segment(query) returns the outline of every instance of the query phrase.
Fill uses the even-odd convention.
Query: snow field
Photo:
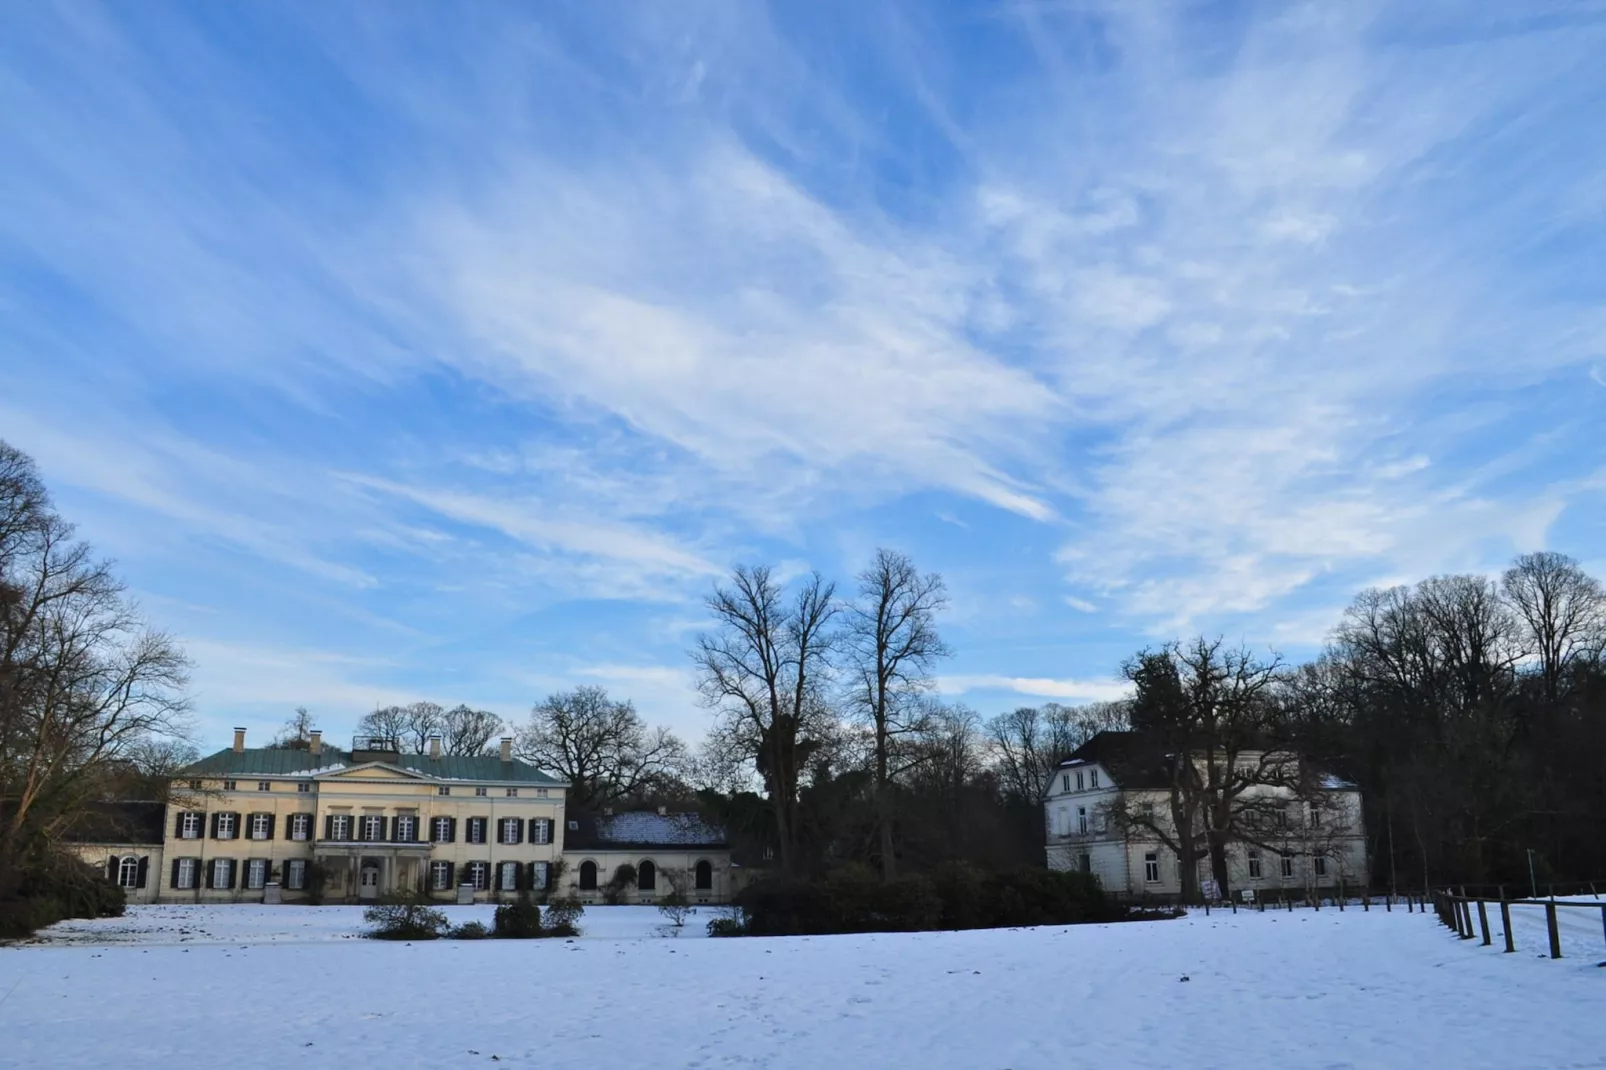
[[[1606,971],[1594,966],[1605,954],[1552,961],[1460,941],[1430,915],[1336,910],[1199,915],[1176,921],[1000,931],[773,939],[667,939],[648,936],[661,922],[650,908],[591,908],[579,941],[386,943],[347,938],[359,911],[346,908],[160,907],[134,910],[126,923],[147,929],[122,944],[0,948],[0,1067],[138,1067],[214,1063],[236,1067],[602,1067],[622,1064],[675,1067],[1132,1068],[1473,1068],[1606,1067]],[[299,926],[282,915],[314,915]]]

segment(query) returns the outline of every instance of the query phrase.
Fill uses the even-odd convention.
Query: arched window
[[[713,872],[711,863],[707,860],[699,860],[695,866],[695,879],[694,884],[695,890],[711,890],[713,886]]]
[[[656,869],[654,863],[650,860],[643,860],[637,868],[638,882],[638,891],[654,891],[656,886]]]
[[[138,886],[139,858],[132,856],[121,858],[118,869],[118,884],[125,889],[133,889]]]
[[[589,860],[585,860],[581,865],[579,871],[579,889],[584,890],[597,890],[598,872],[596,862]]]

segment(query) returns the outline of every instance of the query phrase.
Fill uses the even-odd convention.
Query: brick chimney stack
[[[500,741],[500,757],[502,762],[506,763],[512,761],[512,752],[511,754],[512,741],[512,737],[502,737]]]
[[[245,746],[246,729],[242,727],[236,727],[234,730],[233,751],[236,753],[243,753]]]
[[[321,735],[321,730],[313,729],[309,733],[309,752],[314,755],[320,755],[322,750]]]
[[[433,735],[429,737],[429,757],[433,760],[439,760],[441,757],[441,736],[437,735]]]

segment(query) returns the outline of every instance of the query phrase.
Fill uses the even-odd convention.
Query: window
[[[445,785],[437,786],[437,794],[440,796],[450,796],[451,792],[450,786]]]
[[[1089,854],[1084,853],[1079,856],[1079,872],[1086,874],[1091,874],[1091,859]]]
[[[196,885],[197,860],[193,858],[181,858],[176,861],[173,883],[175,888],[186,890],[194,889]]]
[[[489,864],[485,862],[470,862],[467,867],[467,883],[471,884],[476,891],[483,891],[489,889]]]
[[[543,845],[551,843],[552,820],[548,819],[532,819],[530,823],[530,840],[532,844]]]
[[[532,863],[531,871],[531,887],[535,890],[544,890],[548,888],[550,876],[550,866],[548,862],[539,861]]]
[[[1248,875],[1251,880],[1258,880],[1262,878],[1262,865],[1260,856],[1258,850],[1250,849],[1248,852]]]
[[[588,860],[581,863],[579,871],[579,889],[589,891],[597,889],[598,870],[595,862]]]
[[[1309,828],[1320,828],[1322,815],[1318,804],[1312,803],[1309,807]]]
[[[272,785],[270,781],[261,781],[257,783],[257,790],[263,792],[272,791]]]
[[[180,839],[198,839],[202,837],[203,815],[198,812],[186,812],[181,815],[179,830]]]
[[[271,838],[272,815],[265,813],[258,813],[251,815],[250,824],[249,839],[262,840]]]
[[[1155,814],[1155,808],[1153,802],[1145,802],[1140,805],[1139,810],[1139,814],[1141,819],[1151,824],[1154,822]]]
[[[1088,825],[1087,812],[1085,807],[1079,807],[1077,812],[1078,816],[1078,830],[1080,834],[1086,834],[1088,831]]]
[[[1089,771],[1089,785],[1091,789],[1099,789],[1099,776],[1098,771],[1095,769]]]
[[[711,862],[705,860],[701,860],[696,863],[694,874],[694,889],[699,890],[713,890],[713,874]]]
[[[286,889],[299,891],[307,888],[307,861],[303,859],[287,860],[284,871]]]
[[[566,825],[570,831],[577,831],[579,827],[578,821],[574,820],[569,820]]]
[[[1281,856],[1281,876],[1284,878],[1292,878],[1294,874],[1293,857],[1287,853]]]
[[[199,780],[193,780],[189,781],[189,790],[198,791],[202,790],[202,782]]]
[[[432,819],[432,841],[438,843],[447,843],[453,841],[452,819],[447,817],[437,817]]]
[[[498,886],[501,891],[517,891],[519,863],[512,861],[507,861],[500,864]]]
[[[1289,809],[1287,805],[1280,805],[1275,809],[1274,816],[1275,826],[1280,829],[1286,829],[1289,824]]]
[[[351,839],[351,815],[337,814],[329,816],[328,823],[328,836],[331,840],[342,841],[347,841]]]
[[[517,844],[522,841],[521,819],[515,818],[502,818],[500,822],[499,842],[505,845]]]
[[[485,787],[476,787],[475,794],[478,797],[485,797],[488,793],[488,789]]]
[[[1084,789],[1083,778],[1083,774],[1079,771],[1076,775],[1077,786],[1077,790],[1080,791]]]
[[[437,891],[450,890],[452,878],[451,863],[446,861],[432,861],[430,869],[430,885],[432,890]]]
[[[1062,777],[1062,791],[1066,792],[1070,792],[1070,774],[1064,774]]]
[[[312,815],[307,813],[298,813],[290,816],[288,825],[289,839],[296,841],[305,841],[310,838],[311,832]]]
[[[221,858],[213,860],[212,889],[227,889],[232,887],[233,879],[233,860],[225,858]]]
[[[216,817],[216,839],[236,839],[237,831],[236,825],[237,815],[230,813],[218,813]]]
[[[138,886],[139,866],[139,858],[132,856],[121,858],[117,871],[117,884],[124,889],[133,889]]]
[[[488,819],[483,817],[474,817],[467,820],[467,842],[473,844],[480,844],[486,841],[486,826]]]
[[[549,794],[548,789],[536,789],[536,798],[547,798]]]
[[[223,791],[232,791],[236,790],[237,782],[234,780],[223,780]]]
[[[654,863],[650,860],[643,860],[637,868],[638,884],[638,891],[656,891],[656,869]]]
[[[384,837],[384,818],[379,815],[364,815],[360,821],[361,834],[360,838],[366,842],[381,841]]]
[[[1327,874],[1327,860],[1325,856],[1318,855],[1313,858],[1314,873],[1318,877],[1325,877]]]
[[[506,788],[506,796],[510,798],[514,798],[518,796],[518,788]]]
[[[300,793],[311,793],[311,783],[307,781],[297,782],[297,791]]]
[[[245,887],[249,890],[261,890],[265,886],[268,870],[268,861],[263,859],[253,859],[246,862],[245,875]]]
[[[408,815],[396,816],[394,823],[394,840],[398,842],[416,842],[417,817]]]
[[[1160,882],[1160,867],[1157,852],[1150,852],[1145,854],[1144,867],[1145,882],[1150,884]]]

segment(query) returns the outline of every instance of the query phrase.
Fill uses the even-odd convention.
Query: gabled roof
[[[224,776],[241,778],[308,776],[351,766],[351,753],[326,745],[317,755],[306,749],[272,748],[249,748],[238,752],[225,748],[181,770],[176,776],[181,779]],[[380,764],[438,780],[528,783],[542,786],[563,787],[563,782],[518,759],[504,762],[498,756],[482,757],[443,756],[437,759],[417,754],[401,754]]]
[[[1061,768],[1095,763],[1103,767],[1114,782],[1113,786],[1126,789],[1165,788],[1170,782],[1165,750],[1153,737],[1134,731],[1101,731],[1072,753],[1066,761],[1061,763]]]
[[[577,850],[659,849],[669,847],[698,847],[724,848],[728,845],[725,829],[706,820],[697,813],[660,814],[651,811],[605,815],[572,815],[569,820],[571,827],[564,834],[564,851]]]

